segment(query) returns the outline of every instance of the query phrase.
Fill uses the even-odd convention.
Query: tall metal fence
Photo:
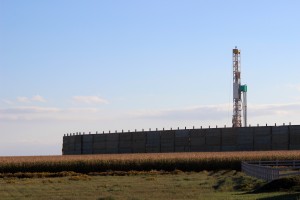
[[[243,161],[242,164],[242,171],[247,174],[247,175],[266,180],[266,181],[270,181],[284,177],[295,175],[299,175],[300,173],[300,160],[291,160],[281,161],[275,160],[277,161],[253,161],[249,162]]]
[[[127,132],[95,134],[73,133],[66,134],[63,138],[63,155],[86,154],[102,154],[125,153],[148,153],[171,152],[206,152],[229,151],[251,151],[274,150],[300,150],[300,125],[289,125],[287,126],[266,126],[231,128],[212,128],[165,130],[156,130]]]

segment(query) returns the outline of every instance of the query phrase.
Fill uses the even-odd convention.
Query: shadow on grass
[[[266,197],[256,198],[258,200],[300,200],[300,193],[286,193],[288,194],[275,195],[277,196],[270,197]],[[246,192],[245,193],[235,194],[238,196],[249,195],[258,194],[256,193],[250,192]]]
[[[111,196],[107,196],[109,197],[100,197],[96,200],[115,200],[115,198]]]
[[[293,194],[287,194],[279,195],[274,197],[270,197],[258,198],[258,200],[300,200],[300,193],[295,193]]]

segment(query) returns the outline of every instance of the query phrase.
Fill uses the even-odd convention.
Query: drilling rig
[[[241,85],[241,58],[240,51],[236,46],[233,50],[233,112],[232,123],[232,127],[242,127],[242,116],[243,118],[243,126],[246,127],[247,125],[247,85]],[[243,112],[243,117],[242,114],[242,110]]]

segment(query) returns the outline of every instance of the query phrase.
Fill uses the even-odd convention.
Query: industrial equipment
[[[242,127],[242,110],[243,112],[243,126],[246,127],[247,125],[247,85],[241,85],[241,58],[240,51],[236,46],[234,50],[233,48],[233,112],[232,123],[232,127]]]

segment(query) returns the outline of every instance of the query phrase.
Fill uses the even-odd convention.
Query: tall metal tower
[[[244,125],[246,128],[247,124],[247,94],[246,96],[247,90],[247,85],[241,85],[241,60],[240,51],[236,46],[234,50],[233,48],[233,112],[232,123],[232,127],[242,127],[242,109],[243,111]],[[242,98],[242,92],[243,94],[243,101]]]

